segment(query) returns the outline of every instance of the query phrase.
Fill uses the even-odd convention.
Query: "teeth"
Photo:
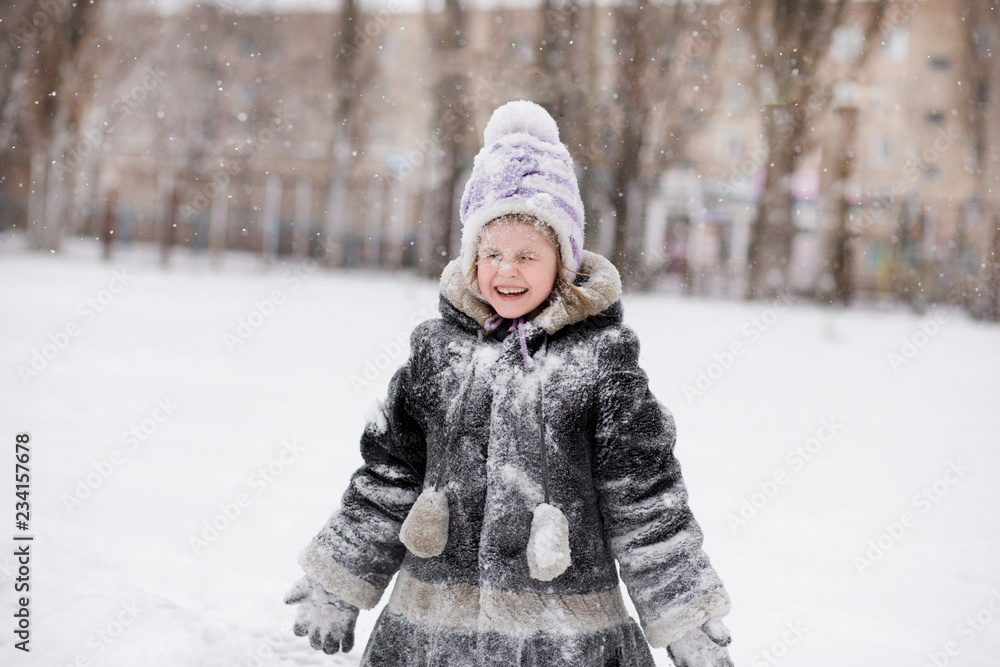
[[[527,290],[526,288],[522,288],[517,290],[507,290],[503,288],[496,288],[502,294],[509,295],[520,294],[526,292]]]

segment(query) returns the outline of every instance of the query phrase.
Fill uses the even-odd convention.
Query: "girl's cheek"
[[[497,270],[487,262],[484,262],[480,264],[477,276],[480,283],[490,284]]]

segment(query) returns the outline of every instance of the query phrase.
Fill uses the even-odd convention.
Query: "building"
[[[183,15],[108,13],[107,34],[120,35],[91,66],[99,84],[75,145],[65,156],[66,174],[75,181],[72,232],[96,234],[108,191],[116,191],[119,240],[164,240],[206,249],[325,255],[333,265],[399,268],[414,265],[427,210],[426,197],[441,180],[434,89],[444,73],[463,76],[460,109],[476,145],[492,108],[514,97],[545,97],[534,53],[540,27],[538,8],[468,9],[465,49],[443,54],[428,36],[439,16],[405,11],[392,0],[382,10],[361,16],[348,44],[357,65],[352,142],[338,133],[341,88],[336,77],[337,13],[246,14],[223,4],[200,5]],[[980,211],[968,132],[962,117],[970,92],[962,83],[963,37],[957,3],[947,0],[896,3],[883,25],[879,47],[860,72],[850,67],[864,41],[859,16],[837,31],[827,73],[832,84],[821,101],[829,107],[812,129],[814,144],[792,186],[797,201],[793,289],[811,293],[823,290],[824,264],[843,193],[855,236],[855,278],[861,290],[888,293],[906,274],[900,267],[921,268],[915,280],[940,279],[975,269],[991,239],[991,227]],[[738,15],[722,13],[709,28],[721,40],[713,59],[693,48],[685,76],[699,75],[707,83],[688,87],[685,100],[664,100],[664,106],[683,103],[695,117],[683,152],[651,183],[642,235],[646,271],[656,280],[678,280],[691,292],[738,293],[765,160],[751,44],[738,29]],[[595,86],[610,89],[615,46],[611,13],[596,8],[587,27],[595,48]],[[22,154],[7,162],[4,195],[8,221],[31,215],[32,203],[11,183],[27,181],[40,157]],[[588,244],[605,251],[612,236],[608,211],[589,211]],[[831,171],[844,150],[851,154],[852,174],[840,180]],[[843,144],[848,119],[854,138]]]

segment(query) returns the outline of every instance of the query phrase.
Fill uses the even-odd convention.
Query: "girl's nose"
[[[502,275],[508,276],[512,276],[516,274],[516,265],[512,262],[501,262],[498,272]]]

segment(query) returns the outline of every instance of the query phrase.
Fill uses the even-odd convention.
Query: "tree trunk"
[[[428,216],[422,223],[428,226],[427,247],[421,255],[421,274],[432,278],[439,276],[451,257],[458,253],[451,247],[452,231],[454,225],[455,209],[454,205],[463,172],[458,156],[454,154],[454,147],[444,149],[444,163],[442,167],[446,172],[443,181],[431,190],[428,205]],[[446,144],[454,143],[445,139]]]
[[[616,163],[613,170],[612,208],[614,212],[615,228],[613,262],[620,271],[624,287],[637,287],[642,283],[638,253],[642,242],[642,217],[643,199],[638,193],[641,163],[648,113],[649,81],[643,76],[648,58],[645,34],[641,27],[643,12],[637,4],[627,3],[617,9],[616,32],[619,50],[618,84],[617,88],[622,107],[623,119]]]
[[[1000,18],[991,3],[980,0],[963,0],[958,6],[962,22],[965,47],[961,64],[964,80],[969,81],[968,108],[961,116],[965,118],[973,138],[974,157],[976,166],[974,191],[980,210],[980,220],[991,227],[988,245],[984,250],[983,269],[968,275],[967,284],[972,286],[962,291],[966,306],[973,316],[1000,323],[1000,212],[993,196],[997,191],[998,182],[996,137],[997,113],[1000,106],[996,92],[1000,87],[1000,67],[996,62],[995,47],[996,31],[1000,26]],[[993,37],[984,42],[987,27],[993,28]]]
[[[160,260],[161,268],[165,269],[169,267],[173,248],[176,243],[176,238],[179,206],[182,200],[181,182],[175,175],[171,180],[161,223],[160,246]]]
[[[984,318],[993,322],[1000,322],[1000,212],[994,211],[992,215],[992,247],[987,254],[985,295],[986,301],[984,312]]]
[[[436,134],[442,153],[439,166],[444,175],[440,182],[430,184],[432,192],[428,202],[428,217],[422,223],[428,226],[428,247],[421,252],[420,272],[429,277],[437,277],[452,256],[457,253],[457,248],[452,248],[452,231],[454,224],[455,202],[463,173],[468,110],[464,108],[462,94],[465,82],[464,47],[465,10],[459,0],[445,0],[445,10],[434,33],[437,37],[438,82],[435,88],[435,97],[438,101]]]
[[[45,168],[44,195],[44,211],[41,221],[41,228],[37,229],[32,239],[32,247],[37,250],[52,251],[60,250],[64,222],[67,216],[69,199],[72,193],[72,180],[76,172],[63,166],[65,159],[64,147],[71,145],[68,134],[69,131],[57,126],[48,149],[49,158]]]
[[[794,125],[796,121],[793,111],[786,105],[770,105],[765,114],[765,129],[768,147],[768,162],[757,214],[751,228],[748,249],[748,278],[745,295],[748,300],[774,298],[787,292],[789,285],[789,265],[795,232],[793,214],[793,197],[791,182],[797,163],[794,138],[798,133]]]
[[[613,195],[613,207],[615,222],[615,240],[613,262],[619,270],[625,287],[634,287],[640,282],[639,265],[637,254],[642,240],[641,220],[642,198],[638,193],[639,153],[642,142],[640,129],[633,125],[626,127],[622,137],[623,149],[615,170],[615,191]]]
[[[36,0],[20,3],[21,13],[16,15],[13,7],[4,10],[0,18],[22,22],[8,26],[13,30],[3,37],[15,53],[5,63],[2,79],[9,84],[24,76],[22,83],[0,94],[0,118],[10,118],[9,108],[13,103],[19,105],[17,112],[29,138],[26,146],[33,155],[45,154],[45,166],[33,173],[33,186],[41,195],[28,222],[27,234],[30,248],[55,252],[59,249],[77,165],[67,168],[67,153],[74,143],[92,78],[83,74],[90,61],[85,56],[93,24],[92,20],[100,9],[100,0],[78,3],[48,3]],[[27,34],[21,27],[33,28],[32,19],[42,16],[50,25]]]
[[[104,209],[102,215],[100,231],[100,236],[102,247],[102,257],[104,261],[111,261],[113,254],[113,247],[115,239],[115,234],[117,226],[117,212],[119,201],[119,191],[115,188],[106,194],[104,198]]]
[[[858,109],[854,107],[838,109],[840,128],[841,144],[838,157],[838,191],[837,223],[833,241],[831,264],[834,283],[834,299],[843,305],[849,305],[854,293],[853,274],[853,249],[851,245],[851,236],[848,229],[848,211],[850,206],[847,198],[846,185],[853,172],[854,164],[852,149],[857,128]]]
[[[356,104],[361,82],[360,68],[363,50],[371,45],[370,40],[360,29],[360,13],[356,0],[343,0],[339,14],[334,19],[334,36],[332,44],[332,79],[337,91],[337,102],[333,111],[333,131],[328,152],[329,168],[327,209],[323,243],[323,262],[328,266],[340,266],[344,261],[343,244],[344,234],[354,228],[352,216],[358,207],[354,205],[351,185],[351,176],[358,140],[355,126]]]

